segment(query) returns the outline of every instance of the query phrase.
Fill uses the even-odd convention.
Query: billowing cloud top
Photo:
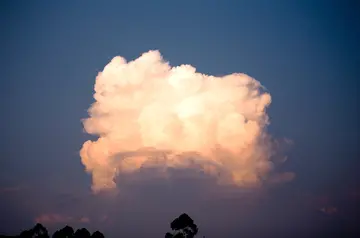
[[[94,191],[116,188],[115,178],[118,173],[134,172],[140,168],[149,166],[164,169],[171,167],[180,168],[195,167],[211,175],[216,175],[221,182],[232,183],[239,186],[257,186],[267,177],[272,167],[270,159],[272,152],[271,142],[266,132],[268,121],[266,110],[271,101],[270,95],[264,91],[260,83],[247,75],[239,73],[218,77],[198,73],[194,67],[187,65],[172,67],[164,61],[159,51],[148,51],[135,60],[128,62],[123,57],[115,57],[96,78],[94,99],[96,100],[89,109],[89,117],[83,121],[85,132],[99,136],[98,140],[85,142],[80,152],[81,158],[86,170],[92,174]]]

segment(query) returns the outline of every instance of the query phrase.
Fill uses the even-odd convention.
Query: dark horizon
[[[189,1],[173,2],[165,1],[129,3],[125,1],[93,2],[69,1],[51,2],[39,1],[0,2],[1,44],[1,93],[0,186],[0,235],[16,235],[40,221],[51,233],[67,224],[77,229],[84,226],[91,231],[99,230],[110,238],[120,235],[131,238],[164,236],[169,229],[169,222],[182,213],[188,213],[199,227],[199,237],[280,237],[294,234],[300,237],[314,237],[325,232],[358,232],[360,195],[359,110],[358,101],[360,54],[360,5],[355,1],[267,1]],[[95,78],[114,57],[120,56],[132,61],[150,50],[158,50],[171,66],[192,65],[198,72],[209,75],[222,76],[234,73],[244,73],[258,80],[271,95],[271,103],[266,111],[271,123],[262,131],[281,142],[276,154],[287,158],[284,163],[275,164],[273,173],[282,174],[277,177],[259,173],[265,184],[256,188],[236,187],[219,183],[221,176],[202,172],[195,165],[190,168],[170,168],[165,175],[153,168],[142,168],[133,173],[121,173],[114,179],[118,188],[94,194],[91,188],[93,184],[92,175],[86,172],[79,154],[85,141],[98,138],[85,132],[82,120],[89,117],[88,110],[93,101]],[[250,173],[241,176],[251,179],[251,172],[259,171],[251,165]],[[276,183],[278,179],[288,182]]]

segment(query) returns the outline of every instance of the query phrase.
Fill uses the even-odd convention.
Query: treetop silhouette
[[[29,238],[27,237],[36,238],[49,238],[49,235],[47,230],[42,224],[38,223],[32,228],[33,229],[23,231],[20,235],[21,238]]]
[[[185,213],[184,213],[179,216],[179,217],[174,219],[171,223],[170,226],[173,231],[172,233],[169,232],[165,234],[165,238],[193,238],[198,232],[198,227],[190,217],[190,216]]]
[[[168,232],[165,234],[165,238],[194,238],[198,233],[198,228],[191,217],[185,213],[183,213],[178,217],[173,220],[170,224],[170,228],[172,229],[172,232]],[[105,238],[104,234],[99,231],[95,231],[92,235],[86,228],[77,229],[74,233],[74,229],[70,226],[67,225],[61,229],[54,232],[51,238]],[[32,228],[33,229],[25,230],[17,237],[24,238],[50,238],[48,231],[42,224],[38,223]]]
[[[99,231],[96,231],[91,235],[89,231],[85,228],[81,228],[77,230],[75,233],[73,228],[67,225],[63,228],[59,230],[55,231],[51,238],[105,238],[103,234]],[[44,226],[39,223],[32,228],[33,229],[26,230],[22,232],[21,233],[19,237],[22,238],[50,238],[50,237],[47,230]]]

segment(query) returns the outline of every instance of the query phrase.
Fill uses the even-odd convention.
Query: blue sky
[[[286,185],[275,195],[284,199],[295,190],[301,193],[334,195],[347,188],[360,190],[357,171],[360,167],[359,158],[359,123],[358,102],[360,51],[359,5],[353,1],[240,1],[160,1],[58,1],[1,1],[0,8],[1,35],[0,39],[1,93],[0,186],[6,194],[0,200],[0,212],[8,214],[8,225],[1,227],[0,232],[13,232],[31,225],[35,217],[52,209],[54,214],[62,210],[56,203],[59,199],[72,211],[76,203],[68,202],[78,199],[83,204],[94,204],[90,213],[100,217],[100,211],[120,209],[122,215],[113,214],[114,220],[125,225],[138,219],[134,214],[142,217],[139,222],[147,223],[151,216],[146,214],[154,209],[161,214],[167,214],[165,209],[155,203],[157,194],[149,196],[150,202],[133,200],[126,209],[112,198],[93,197],[90,193],[91,178],[84,171],[78,152],[84,141],[91,138],[83,132],[81,120],[87,116],[86,110],[93,101],[93,87],[96,75],[116,54],[131,60],[151,49],[158,49],[171,65],[192,64],[199,72],[216,75],[243,72],[259,80],[271,93],[273,101],[269,109],[271,123],[269,130],[275,137],[286,137],[293,140],[294,144],[288,153],[289,159],[284,168],[295,172],[297,176],[294,181]],[[219,225],[218,232],[225,230],[231,234],[237,234],[236,225]],[[256,221],[266,224],[269,217],[258,211]],[[214,201],[213,210],[236,210],[228,205],[224,208]],[[144,227],[155,234],[167,229],[166,225],[158,228]],[[199,219],[210,233],[211,223],[199,215]],[[116,225],[99,226],[109,232],[115,232]],[[181,200],[181,207],[197,207],[196,203],[190,204]],[[138,188],[129,195],[145,193],[146,188]],[[123,229],[127,232],[137,235],[142,232]],[[85,207],[78,213],[90,212]],[[161,191],[161,185],[152,184]],[[292,224],[296,227],[296,218]]]

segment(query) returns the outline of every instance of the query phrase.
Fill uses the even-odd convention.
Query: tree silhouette
[[[76,238],[90,238],[91,236],[90,232],[85,228],[80,228],[82,229],[78,229],[75,233],[74,235],[75,237]]]
[[[21,232],[19,236],[21,237],[19,238],[31,238],[32,236],[32,231],[30,230],[25,230]]]
[[[104,234],[99,231],[95,231],[91,236],[91,238],[105,238]]]
[[[99,231],[95,231],[91,236],[91,238],[105,238],[103,234]]]
[[[52,238],[62,238],[61,232],[59,231],[55,231],[53,235],[52,234]]]
[[[49,235],[47,229],[41,224],[39,223],[38,222],[32,230],[33,230],[33,236],[31,237],[35,238],[33,237],[40,238],[49,238]]]
[[[77,229],[75,233],[73,228],[67,225],[65,227],[61,229],[56,231],[52,236],[52,238],[105,238],[104,234],[99,231],[95,231],[91,236],[90,232],[85,228]],[[17,237],[22,238],[49,238],[49,235],[47,229],[39,223],[38,223],[31,229],[22,231],[20,235]]]
[[[42,224],[38,223],[37,223],[32,229],[21,232],[20,237],[23,238],[49,238],[49,235],[47,230]]]
[[[55,232],[52,237],[55,238],[70,238],[74,237],[74,229],[68,225],[63,228]]]
[[[173,231],[173,233],[168,232],[165,234],[165,238],[193,238],[198,233],[198,229],[197,226],[191,218],[185,213],[183,214],[182,214],[177,218],[171,222],[170,226]]]

